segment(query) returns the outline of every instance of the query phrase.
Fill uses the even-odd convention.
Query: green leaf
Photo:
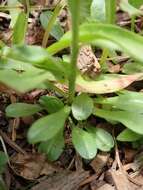
[[[8,159],[4,152],[0,151],[0,176],[4,171],[4,169],[8,160]]]
[[[18,17],[14,26],[13,35],[13,44],[24,44],[25,40],[26,33],[27,27],[28,17],[26,13],[25,12],[21,12],[18,16]]]
[[[101,21],[105,21],[106,17],[105,19],[105,0],[99,0],[101,1],[97,0],[93,0],[92,2],[91,9],[91,18]]]
[[[141,11],[137,9],[125,0],[121,0],[120,2],[120,6],[122,10],[127,12],[130,16],[138,16],[143,15],[142,11]]]
[[[123,67],[123,68],[122,72],[127,74],[138,73],[143,72],[143,64],[138,62],[132,62],[130,63],[126,63]]]
[[[136,113],[137,112],[132,113],[134,112],[122,111],[110,111],[96,108],[93,114],[97,116],[105,119],[109,121],[110,120],[117,121],[121,123],[134,132],[139,134],[143,135],[143,119],[142,114]]]
[[[143,94],[138,92],[125,91],[125,92],[123,91],[122,93],[115,97],[107,98],[102,99],[98,101],[97,99],[97,102],[100,103],[104,105],[108,105],[112,106],[112,108],[116,109],[123,110],[131,112],[139,113],[143,113]]]
[[[142,138],[143,136],[134,132],[133,131],[129,129],[127,129],[123,130],[117,137],[117,140],[120,141],[127,142],[125,141],[129,142],[133,142],[138,140]]]
[[[128,0],[128,2],[132,5],[137,8],[140,8],[141,5],[143,5],[143,1],[141,0]]]
[[[14,10],[16,9],[11,9],[9,10],[11,18],[10,27],[13,28],[16,23],[18,17],[21,11],[20,9]],[[17,1],[19,0],[8,0],[8,6],[12,7],[15,6],[20,6],[21,4]]]
[[[143,58],[142,54],[143,50],[143,37],[139,35],[125,29],[121,28],[117,26],[107,24],[97,23],[91,22],[93,23],[86,23],[80,26],[79,31],[79,43],[94,43],[97,45],[103,46],[103,45],[109,48],[113,48],[118,50],[123,51],[139,62],[143,62]],[[63,49],[71,45],[71,34],[72,33],[68,32],[57,42],[47,48],[48,52],[52,54],[54,54]]]
[[[42,71],[34,73],[33,71],[22,72],[22,73],[7,69],[8,70],[0,70],[0,82],[4,83],[4,84],[13,89],[17,90],[19,92],[24,93],[29,91],[35,88],[39,87],[39,85],[43,84],[44,81],[49,80],[50,80],[51,74],[50,76],[48,72],[44,72]]]
[[[58,111],[64,107],[64,105],[62,101],[58,98],[54,96],[42,96],[41,98],[40,96],[39,103],[43,106],[44,106],[46,110],[50,113],[53,113]]]
[[[67,70],[68,66],[67,64],[62,62],[61,59],[58,59],[53,57],[47,53],[47,51],[39,46],[35,46],[17,45],[19,46],[14,46],[11,48],[6,47],[4,48],[3,49],[2,55],[10,59],[23,62],[24,63],[28,63],[33,65],[38,68],[50,71],[58,80],[63,80],[68,74]]]
[[[0,176],[0,190],[7,190],[7,188],[3,179],[1,175]]]
[[[14,103],[10,105],[6,108],[6,115],[9,117],[23,117],[27,116],[32,115],[42,110],[42,108],[38,105],[23,103]]]
[[[92,0],[88,0],[84,1],[80,1],[80,11],[79,9],[80,13],[80,21],[81,23],[84,22],[90,18],[90,9],[92,2]]]
[[[45,50],[41,47],[40,46],[24,45],[16,45],[9,48],[7,47],[3,48],[3,55],[7,56],[9,58],[16,60],[30,63],[34,64],[43,63],[49,56],[46,50]]]
[[[93,102],[91,98],[86,94],[82,94],[78,96],[74,99],[72,106],[72,110],[73,116],[76,118],[74,119],[80,120],[84,120],[88,118],[92,113],[93,109]]]
[[[48,141],[40,143],[39,147],[39,151],[40,151],[46,154],[48,158],[48,160],[53,161],[57,160],[63,151],[65,145],[64,142],[63,130],[61,130],[58,134]]]
[[[58,40],[63,36],[64,32],[59,22],[57,21],[53,26],[53,27],[50,33],[54,38]],[[41,13],[40,16],[40,21],[44,29],[46,29],[49,21],[53,13],[50,11],[45,11]]]
[[[97,149],[95,140],[93,136],[89,133],[85,131],[84,130],[77,127],[74,127],[72,131],[72,141],[74,146],[76,150],[83,158],[87,159],[91,159],[95,157],[97,153]]]
[[[96,144],[97,148],[101,150],[102,151],[110,151],[111,147],[112,149],[114,145],[114,141],[113,138],[110,133],[109,133],[103,129],[101,128],[100,128],[91,127],[87,128],[87,131],[91,133],[93,136],[96,142]]]
[[[64,108],[57,112],[44,117],[36,121],[31,127],[28,132],[28,138],[29,142],[33,144],[42,141],[46,141],[51,139],[56,135],[60,132],[59,131],[63,130],[65,121],[69,114],[70,110],[70,108],[68,107],[64,107]]]

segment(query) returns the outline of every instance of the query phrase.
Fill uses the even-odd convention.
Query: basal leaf
[[[103,129],[102,128],[88,127],[87,130],[89,132],[93,135],[94,139],[95,139],[97,148],[101,150],[102,151],[110,151],[111,147],[112,149],[114,145],[114,141],[113,138],[110,133],[109,133]]]
[[[115,109],[128,111],[131,112],[139,113],[143,113],[143,94],[138,92],[124,91],[124,92],[115,97],[108,98],[104,98],[98,101],[97,99],[97,102],[105,105],[109,105],[113,108]]]
[[[36,67],[37,68],[50,71],[58,80],[63,80],[67,77],[68,73],[66,72],[68,67],[69,66],[65,63],[59,58],[60,59],[55,58],[48,54],[46,50],[43,48],[39,46],[33,46],[21,45],[17,45],[19,46],[14,46],[11,48],[5,47],[2,52],[3,56],[4,56],[14,61],[19,61],[24,63],[28,63]]]
[[[27,27],[28,17],[26,13],[25,12],[21,12],[18,16],[18,17],[14,26],[13,35],[13,44],[24,44],[25,40],[26,33]]]
[[[134,132],[142,135],[143,133],[143,119],[142,114],[136,113],[137,112],[132,113],[134,112],[122,111],[111,111],[107,110],[99,109],[96,108],[93,114],[100,117],[105,119],[109,121],[111,120],[113,121],[117,121],[121,123],[126,126],[126,127]]]
[[[79,42],[86,43],[93,43],[96,45],[98,41],[98,45],[106,45],[106,47],[111,48],[111,44],[118,50],[123,51],[129,55],[134,59],[140,62],[143,62],[143,58],[142,54],[143,50],[143,37],[139,35],[125,29],[121,28],[117,26],[107,24],[97,23],[91,22],[93,23],[86,23],[80,26],[79,31]],[[47,49],[49,53],[54,54],[63,49],[67,47],[71,44],[71,34],[72,33],[68,32],[56,43],[55,43],[48,48]]]
[[[127,142],[125,141],[129,142],[133,142],[138,140],[142,138],[143,136],[134,132],[133,131],[129,129],[127,129],[123,130],[117,137],[117,140],[120,141]]]
[[[62,101],[58,98],[54,96],[44,96],[40,97],[39,101],[42,106],[44,106],[44,107],[49,113],[53,113],[58,111],[64,107],[64,105]]]
[[[64,125],[65,121],[69,114],[70,110],[70,108],[68,107],[66,107],[57,112],[44,117],[36,121],[31,127],[28,132],[28,138],[29,142],[33,144],[36,143],[43,141],[46,141],[51,139],[56,135],[62,130],[64,129]]]
[[[40,151],[46,154],[48,158],[48,160],[53,161],[57,160],[63,151],[65,145],[64,142],[63,130],[61,130],[58,134],[51,139],[45,142],[40,143],[39,147],[39,151]]]
[[[123,67],[123,68],[122,72],[128,74],[138,73],[143,72],[143,64],[138,62],[133,62],[129,63],[126,63]]]
[[[17,91],[23,93],[27,92],[32,89],[37,88],[42,84],[43,84],[44,81],[52,79],[51,78],[51,74],[50,76],[48,72],[44,72],[42,71],[34,73],[33,71],[21,72],[17,72],[13,70],[5,69],[7,70],[0,70],[0,82],[3,83],[9,87],[16,90]]]
[[[38,104],[34,104],[20,103],[12,103],[14,104],[10,104],[6,109],[6,115],[9,117],[23,117],[27,116],[32,115],[42,110],[42,109]]]
[[[74,127],[72,131],[72,141],[74,146],[76,150],[82,157],[86,159],[90,159],[94,158],[97,152],[97,149],[95,140],[93,136],[89,133],[80,128],[76,127]]]
[[[82,94],[78,96],[74,99],[72,106],[72,112],[74,117],[78,120],[84,120],[88,118],[91,114],[93,110],[93,102],[91,98],[86,94]]]

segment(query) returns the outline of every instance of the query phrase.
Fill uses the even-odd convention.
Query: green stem
[[[105,1],[106,13],[106,22],[110,24],[115,24],[116,18],[116,0],[107,0]]]
[[[135,30],[135,24],[136,16],[133,15],[131,18],[131,31],[134,32]]]
[[[100,62],[101,67],[105,62],[109,54],[109,50],[106,48],[104,48],[103,51]]]
[[[63,3],[61,2],[59,2],[54,10],[52,15],[49,21],[46,29],[45,32],[42,43],[42,47],[46,48],[50,32],[56,20],[58,15],[59,15],[60,12],[63,7]]]
[[[80,10],[79,12],[80,6],[80,0],[68,0],[72,18],[72,34],[71,51],[71,63],[70,67],[69,84],[69,103],[72,103],[73,100],[75,95],[75,90],[76,74],[76,70],[77,60],[79,48],[78,44],[79,38],[79,24]]]

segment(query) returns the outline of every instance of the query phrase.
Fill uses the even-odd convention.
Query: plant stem
[[[70,68],[69,85],[69,103],[71,104],[74,98],[75,94],[75,89],[76,73],[76,69],[78,53],[79,48],[78,44],[79,38],[79,24],[80,10],[79,12],[80,4],[80,0],[70,0],[68,1],[71,13],[72,19],[72,34],[71,51],[71,63]]]
[[[46,48],[50,32],[56,20],[58,15],[59,15],[60,12],[63,7],[63,3],[61,2],[59,2],[54,10],[52,15],[49,21],[46,29],[45,32],[42,43],[42,47]]]
[[[110,24],[114,24],[116,20],[116,0],[107,0],[105,1],[106,13],[106,22]]]
[[[136,16],[133,15],[131,18],[131,31],[134,32],[135,30],[135,24]]]

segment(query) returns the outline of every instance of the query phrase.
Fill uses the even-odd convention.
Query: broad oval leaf
[[[48,158],[48,160],[53,161],[57,160],[63,151],[65,145],[64,142],[63,130],[61,130],[58,134],[51,139],[45,142],[40,143],[39,147],[39,151],[40,151],[46,154]]]
[[[100,109],[96,108],[93,114],[100,117],[105,119],[109,121],[111,120],[113,121],[117,121],[121,123],[134,132],[139,134],[143,135],[143,119],[142,114],[132,112],[124,111],[112,111]]]
[[[95,140],[93,136],[89,133],[80,128],[76,127],[74,127],[72,131],[72,141],[74,146],[76,150],[83,158],[87,159],[91,159],[95,157],[97,153],[97,149]]]
[[[92,134],[95,139],[97,148],[101,150],[102,151],[110,151],[111,147],[112,149],[114,145],[114,141],[113,138],[110,133],[109,133],[103,129],[101,128],[90,127],[86,129]]]
[[[133,142],[138,140],[142,138],[143,136],[134,132],[133,131],[129,129],[127,129],[123,130],[117,137],[117,140],[120,141],[127,142],[125,141],[129,142]]]
[[[41,98],[40,96],[39,102],[43,107],[44,105],[44,107],[49,113],[53,113],[58,111],[64,107],[64,105],[62,101],[58,98],[54,96],[42,96]]]
[[[55,135],[59,133],[59,131],[63,130],[65,121],[69,114],[70,110],[70,108],[66,106],[64,108],[57,112],[44,117],[36,121],[30,128],[28,132],[28,138],[29,142],[33,144],[36,143],[43,141],[46,141],[52,139]]]
[[[92,113],[94,104],[93,106],[93,100],[86,94],[81,94],[75,98],[72,105],[72,109],[73,117],[74,115],[75,119],[79,120],[83,120],[87,119]]]
[[[42,108],[38,105],[23,103],[14,103],[12,104],[8,106],[7,105],[6,111],[6,115],[9,117],[23,117],[27,116],[32,115],[42,110]]]

